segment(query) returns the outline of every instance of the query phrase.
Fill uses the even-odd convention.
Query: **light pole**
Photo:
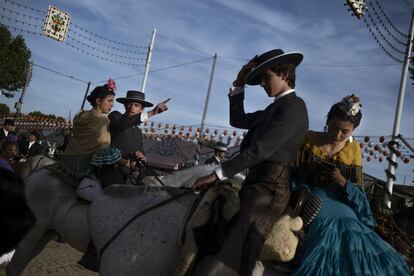
[[[200,130],[201,140],[203,140],[204,134],[204,132],[205,120],[208,108],[210,94],[211,92],[212,85],[214,74],[217,58],[217,53],[215,53],[213,57],[213,63],[210,76],[207,94],[206,97],[204,109],[202,118]]]
[[[411,22],[410,25],[408,39],[404,56],[404,60],[400,82],[398,99],[397,104],[394,121],[393,131],[391,140],[388,144],[390,151],[390,156],[388,159],[389,164],[387,169],[385,170],[387,178],[386,189],[384,197],[384,202],[387,208],[391,208],[391,201],[393,189],[394,182],[396,178],[395,171],[397,166],[396,157],[396,152],[398,145],[398,139],[400,136],[400,124],[405,92],[408,71],[411,60],[411,55],[414,31],[414,10],[412,10]],[[364,0],[347,0],[347,3],[350,7],[353,13],[359,18],[363,16],[365,8]]]
[[[152,59],[152,55],[154,44],[156,33],[156,29],[153,29],[152,35],[150,43],[148,47],[147,59],[146,60],[145,68],[143,80],[141,87],[141,92],[145,93],[146,84],[150,66]]]
[[[387,176],[387,180],[386,191],[384,200],[387,207],[391,209],[391,198],[393,189],[393,185],[396,178],[395,176],[396,162],[396,149],[400,129],[400,124],[405,92],[408,70],[411,59],[410,57],[411,55],[413,41],[414,29],[414,9],[412,13],[410,26],[409,33],[402,71],[398,99],[394,121],[393,133],[391,142],[389,143],[391,152],[390,156],[388,169],[386,171]]]
[[[31,60],[29,63],[29,67],[26,76],[25,84],[22,90],[22,92],[18,102],[15,103],[16,113],[16,115],[20,114],[24,100],[25,93],[28,85],[31,79],[32,75],[33,62]]]

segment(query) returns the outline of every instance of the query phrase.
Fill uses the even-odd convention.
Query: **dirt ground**
[[[22,276],[45,276],[43,275],[52,276],[98,276],[98,274],[85,269],[77,264],[77,261],[81,258],[82,253],[71,247],[67,244],[62,244],[51,241],[43,251],[43,252],[34,259],[31,262],[25,270]],[[5,276],[5,266],[0,264],[0,276]]]

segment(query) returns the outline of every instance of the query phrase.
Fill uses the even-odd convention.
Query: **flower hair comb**
[[[343,103],[348,111],[347,110],[347,115],[350,115],[355,116],[360,110],[362,106],[362,105],[359,98],[353,94],[352,95],[344,97],[341,102]]]

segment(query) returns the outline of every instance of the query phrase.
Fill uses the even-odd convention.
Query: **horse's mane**
[[[111,185],[104,189],[105,195],[114,198],[120,198],[124,199],[129,198],[135,198],[140,196],[144,194],[150,194],[156,197],[165,197],[169,195],[177,195],[183,192],[183,189],[171,187],[165,187],[145,186],[143,185],[139,186],[119,184]]]

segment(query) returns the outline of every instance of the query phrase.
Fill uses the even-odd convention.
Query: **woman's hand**
[[[339,169],[340,168],[335,168],[328,173],[328,174],[330,178],[333,182],[337,184],[341,187],[345,187],[346,183],[346,180],[342,175]]]
[[[192,187],[192,190],[197,191],[201,190],[210,186],[219,178],[217,176],[214,172],[210,174],[209,175],[198,178]]]
[[[122,159],[119,160],[118,163],[123,166],[129,168],[133,168],[135,166],[135,162],[131,160],[122,158]]]

